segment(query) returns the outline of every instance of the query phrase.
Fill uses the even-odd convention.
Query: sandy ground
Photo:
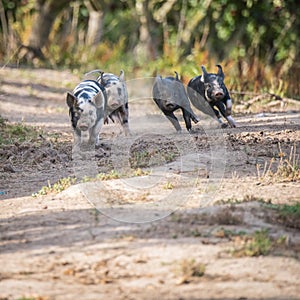
[[[9,120],[39,127],[43,131],[38,139],[2,146],[0,162],[0,299],[199,299],[300,299],[300,245],[299,220],[285,220],[272,208],[272,204],[294,204],[300,200],[300,183],[279,176],[267,177],[266,170],[276,173],[282,154],[286,159],[292,154],[297,158],[300,152],[300,107],[286,107],[282,110],[262,111],[258,113],[235,116],[239,128],[218,129],[195,109],[201,120],[194,128],[195,134],[175,134],[171,124],[157,110],[150,99],[151,79],[128,80],[131,136],[127,138],[123,137],[120,127],[115,124],[106,125],[101,134],[101,147],[95,151],[93,160],[80,163],[72,158],[72,135],[64,93],[76,85],[80,77],[65,71],[18,69],[5,68],[0,71],[0,115]],[[36,197],[31,196],[43,187],[67,176],[81,178],[102,172],[109,173],[113,168],[121,177],[104,181],[91,181],[74,185],[60,193]],[[242,251],[256,231],[265,232],[272,244],[265,255],[247,255]],[[145,172],[139,176],[133,175],[138,166]]]

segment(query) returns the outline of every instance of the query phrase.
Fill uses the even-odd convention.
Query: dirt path
[[[140,84],[144,93],[149,89],[149,80],[132,81],[128,83],[132,102],[130,106],[130,119],[133,135],[125,140],[114,123],[103,128],[101,146],[95,153],[96,159],[88,164],[88,170],[109,174],[114,168],[120,178],[101,181],[91,181],[75,185],[60,193],[36,197],[30,196],[46,185],[52,184],[65,177],[82,175],[72,160],[72,136],[64,97],[67,90],[71,90],[80,78],[66,71],[6,69],[0,70],[0,115],[12,122],[19,122],[40,127],[43,131],[38,138],[4,146],[1,150],[0,174],[0,299],[139,299],[300,299],[300,272],[299,255],[300,247],[299,220],[283,218],[274,207],[279,203],[294,204],[300,200],[299,181],[280,180],[280,174],[269,178],[265,173],[272,161],[270,169],[275,174],[282,155],[287,159],[293,150],[296,157],[300,151],[300,109],[286,107],[286,111],[268,112],[236,117],[239,128],[218,131],[206,120],[195,126],[195,134],[174,135],[169,123],[160,116],[150,100],[132,92]],[[139,165],[144,172],[140,177],[134,172]]]

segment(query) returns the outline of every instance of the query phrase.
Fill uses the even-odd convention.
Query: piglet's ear
[[[160,84],[162,81],[162,77],[159,75],[158,74],[155,78],[155,83]]]
[[[93,99],[93,101],[95,104],[97,108],[104,108],[105,106],[105,98],[103,92],[100,91]]]
[[[201,66],[202,72],[202,78],[203,80],[201,81],[206,82],[207,80],[206,81],[207,77],[208,74],[205,67],[203,65]]]
[[[178,81],[179,81],[179,76],[177,72],[175,71],[174,71],[176,75],[175,79]]]
[[[69,108],[73,107],[75,105],[76,101],[76,97],[72,94],[69,92],[67,92],[67,94],[66,101]]]
[[[225,76],[222,69],[221,65],[215,65],[218,67],[218,71],[217,75],[223,79],[224,79]]]
[[[123,70],[121,70],[120,73],[119,77],[120,81],[124,82],[125,78],[124,79],[125,75],[125,74]]]
[[[96,81],[100,83],[101,81],[102,83],[103,77],[104,72],[100,70],[99,71],[99,75],[96,80]]]

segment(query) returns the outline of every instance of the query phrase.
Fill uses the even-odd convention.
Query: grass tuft
[[[275,182],[293,182],[300,181],[300,169],[299,154],[297,154],[296,143],[291,147],[289,155],[286,155],[282,150],[279,142],[279,152],[278,154],[279,160],[275,166],[276,158],[272,158],[269,163],[266,162],[261,173],[261,165],[257,165],[257,171],[258,179],[262,182],[268,183]]]
[[[73,177],[65,177],[67,178],[62,178],[57,181],[56,183],[52,184],[51,185],[49,181],[47,186],[43,186],[37,193],[33,193],[32,196],[35,197],[47,195],[52,194],[56,194],[61,192],[69,187],[74,184],[78,183],[77,179]],[[84,176],[80,182],[80,183],[84,183],[98,181],[117,179],[121,178],[121,176],[117,171],[113,170],[112,170],[108,173],[100,173],[95,177]]]
[[[102,180],[107,180],[118,179],[122,176],[117,172],[118,171],[112,170],[108,173],[99,173],[96,177],[97,179]]]
[[[168,181],[168,182],[165,183],[162,188],[166,190],[171,190],[175,188],[173,187],[175,187],[173,183]]]
[[[192,258],[193,259],[184,259],[180,261],[179,262],[177,267],[175,271],[175,273],[181,277],[180,281],[181,285],[183,283],[188,283],[194,279],[198,277],[202,277],[205,273],[206,266],[202,263],[197,262],[196,260]]]
[[[263,255],[267,255],[270,251],[272,246],[272,242],[268,234],[268,230],[264,229],[263,229],[259,231],[255,231],[255,233],[251,235],[246,235],[242,237],[240,235],[239,237],[236,241],[240,244],[242,245],[238,247],[239,248],[233,250],[233,255],[238,257],[245,256],[250,256],[250,257]]]
[[[39,136],[43,134],[41,130],[34,127],[24,125],[23,123],[18,123],[14,124],[10,123],[5,119],[0,116],[0,146],[2,145],[13,144],[17,142],[19,143],[30,140],[34,140],[38,138]]]
[[[300,202],[293,204],[266,204],[266,207],[270,208],[276,211],[278,213],[277,214],[270,216],[266,216],[267,220],[272,222],[273,223],[280,224],[287,227],[300,229]]]
[[[133,175],[134,177],[145,176],[149,175],[151,172],[151,171],[140,169],[142,168],[138,168],[133,171]]]
[[[65,177],[67,178],[62,178],[60,179],[55,183],[51,185],[49,181],[47,186],[43,186],[37,193],[33,193],[32,196],[35,197],[52,194],[56,194],[66,189],[72,185],[76,183],[76,178],[70,177]]]

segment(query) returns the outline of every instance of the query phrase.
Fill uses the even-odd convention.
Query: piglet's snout
[[[224,93],[222,91],[218,91],[214,93],[216,94],[214,95],[217,100],[218,98],[218,100],[223,98],[224,97]]]
[[[171,109],[175,108],[176,104],[174,100],[175,99],[170,98],[165,100],[165,104],[166,108]]]
[[[78,125],[79,129],[82,131],[87,131],[89,127],[87,124],[82,123]]]
[[[90,127],[91,120],[90,120],[85,116],[83,116],[79,119],[78,124],[79,125],[77,125],[80,130],[83,131],[87,131],[91,126]]]
[[[121,105],[122,102],[120,101],[113,101],[112,103],[112,100],[109,104],[110,108],[114,110],[118,109]]]
[[[172,108],[176,105],[175,104],[171,102],[167,102],[166,105],[168,108]]]

